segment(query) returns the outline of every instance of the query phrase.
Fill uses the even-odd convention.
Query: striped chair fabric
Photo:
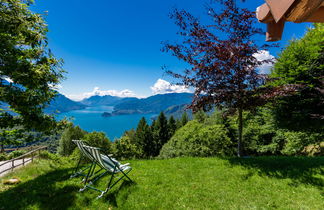
[[[129,163],[123,164],[121,164],[116,160],[115,159],[105,155],[103,155],[100,153],[101,149],[100,148],[83,145],[83,148],[88,152],[86,153],[91,154],[92,158],[93,159],[102,167],[108,170],[109,172],[114,173],[119,173],[117,172],[125,171],[131,169],[131,168],[129,165]]]
[[[91,155],[85,150],[83,146],[85,146],[84,142],[81,140],[72,140],[78,147],[82,154],[91,160],[93,159]]]

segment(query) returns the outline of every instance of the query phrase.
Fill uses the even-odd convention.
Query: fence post
[[[25,161],[23,156],[23,167],[25,165]]]
[[[33,163],[34,153],[34,152],[32,152],[32,161]]]
[[[12,161],[12,166],[11,170],[13,171],[14,167],[14,158]]]

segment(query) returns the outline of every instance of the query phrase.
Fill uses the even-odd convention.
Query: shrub
[[[202,157],[213,156],[232,155],[233,153],[232,143],[230,139],[227,134],[227,132],[223,125],[212,125],[206,126],[202,124],[195,120],[189,122],[183,127],[179,129],[169,141],[169,142],[164,145],[160,153],[160,157],[165,158],[177,157],[182,156],[200,156]]]
[[[9,153],[8,158],[8,159],[12,159],[20,156],[28,152],[24,151],[26,150],[16,150],[14,151]]]
[[[41,151],[39,155],[40,158],[50,160],[54,160],[58,159],[58,155],[50,152],[48,151]]]
[[[244,155],[249,155],[274,154],[277,152],[276,145],[272,145],[272,137],[276,135],[275,129],[273,123],[273,118],[270,110],[262,107],[257,109],[252,112],[243,112],[243,120],[244,124],[243,129],[242,153]],[[229,131],[229,136],[233,142],[236,142],[238,138],[238,124],[237,126],[238,114],[233,114],[235,115],[226,116],[223,121],[218,122],[227,126],[227,130]]]
[[[0,161],[3,161],[8,160],[8,156],[7,153],[0,153]]]
[[[274,124],[274,120],[272,116],[271,110],[264,108],[260,108],[255,112],[245,113],[246,123],[245,128],[243,132],[243,147],[246,154],[253,155],[253,154],[260,155],[271,155],[278,154],[281,148],[281,143],[279,142],[273,141],[273,138],[276,134],[276,130]]]
[[[73,151],[76,147],[76,145],[71,141],[73,140],[77,140],[82,139],[86,132],[83,130],[78,126],[69,125],[65,130],[64,130],[59,141],[59,144],[58,153],[63,156],[69,156]]]
[[[303,132],[295,132],[291,131],[279,130],[274,138],[274,141],[284,141],[284,145],[282,150],[281,151],[282,154],[287,155],[297,155],[301,154],[303,149],[308,145],[315,143],[318,141],[317,137],[321,135],[319,134],[310,134]]]
[[[97,132],[95,131],[90,133],[89,133],[83,136],[85,137],[81,138],[88,143],[90,145],[94,147],[98,147],[103,149],[107,151],[105,152],[111,153],[112,151],[111,152],[112,147],[111,146],[112,144],[110,140],[106,137],[105,133],[101,132]]]
[[[132,143],[130,137],[128,136],[124,136],[114,142],[112,146],[113,148],[113,150],[112,150],[115,157],[119,159],[130,159],[142,157],[143,152],[142,151],[142,150]]]
[[[319,142],[321,143],[313,144],[309,145],[303,148],[305,149],[302,150],[302,154],[309,156],[324,156],[324,142]]]
[[[68,157],[72,160],[77,161],[81,158],[81,153],[79,149],[77,148],[75,148],[71,155]],[[82,158],[87,161],[88,161],[88,158]]]

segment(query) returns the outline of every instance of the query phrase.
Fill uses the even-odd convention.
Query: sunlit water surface
[[[148,123],[151,123],[151,117],[155,115],[151,114],[140,114],[124,115],[108,117],[103,117],[101,116],[103,112],[107,112],[111,113],[113,110],[113,106],[98,106],[94,107],[89,107],[85,109],[81,110],[76,110],[64,113],[59,114],[57,117],[58,121],[66,117],[71,119],[75,125],[79,125],[83,129],[89,132],[96,131],[101,131],[105,133],[109,138],[112,142],[116,138],[121,137],[124,132],[133,128],[135,129],[139,121],[142,117],[145,117]]]

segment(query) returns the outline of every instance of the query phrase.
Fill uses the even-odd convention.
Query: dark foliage
[[[153,141],[153,137],[152,132],[150,127],[147,123],[144,117],[143,117],[138,124],[135,135],[135,143],[137,146],[137,147],[142,149],[143,155],[145,157],[149,157],[154,155],[153,153],[155,145]]]
[[[274,108],[273,108],[278,126],[287,129],[297,131],[301,130],[306,131],[323,131],[324,119],[324,24],[316,24],[314,28],[310,29],[304,37],[299,40],[292,40],[290,44],[281,53],[271,75],[273,77],[278,78],[274,83],[276,86],[289,84],[292,85],[299,85],[296,94],[282,97],[275,101]]]

